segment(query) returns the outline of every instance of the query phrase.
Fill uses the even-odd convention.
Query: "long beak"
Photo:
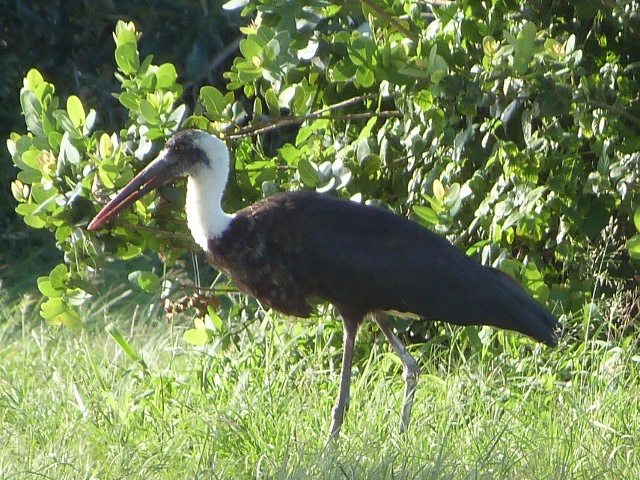
[[[90,223],[87,228],[90,232],[102,227],[110,220],[132,204],[138,199],[150,191],[170,181],[174,178],[169,171],[172,164],[166,160],[165,152],[161,152],[159,156],[149,164],[122,189],[96,216]]]

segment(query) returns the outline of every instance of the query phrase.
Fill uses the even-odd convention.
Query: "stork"
[[[147,192],[183,176],[187,177],[186,208],[188,226],[196,242],[206,253],[212,265],[229,276],[239,289],[257,298],[263,305],[288,315],[307,318],[312,314],[314,300],[329,302],[340,312],[343,323],[343,353],[338,398],[332,413],[330,437],[335,438],[340,431],[348,404],[354,346],[359,327],[368,314],[372,317],[402,362],[405,385],[400,430],[404,431],[409,423],[419,372],[419,365],[394,333],[387,316],[388,312],[414,314],[425,320],[440,320],[459,325],[489,325],[522,333],[550,346],[556,345],[560,324],[544,307],[528,295],[512,278],[496,269],[480,265],[444,239],[410,220],[381,209],[326,195],[306,191],[281,193],[264,199],[233,214],[224,213],[221,203],[229,172],[229,150],[219,138],[200,130],[186,130],[173,136],[162,151],[101,210],[88,226],[89,231],[97,230]]]

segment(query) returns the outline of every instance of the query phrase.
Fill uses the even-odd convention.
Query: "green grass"
[[[326,446],[326,435],[338,386],[340,330],[329,320],[300,322],[275,316],[239,332],[230,342],[219,341],[203,348],[188,347],[182,340],[185,323],[170,326],[146,304],[136,308],[135,298],[121,298],[108,305],[99,301],[87,315],[89,326],[82,334],[42,326],[34,303],[0,299],[0,479],[43,478],[60,479],[119,478],[312,478],[324,479],[503,478],[507,479],[604,478],[640,478],[638,349],[629,339],[621,343],[577,340],[551,350],[509,334],[503,350],[489,350],[466,357],[436,345],[415,346],[415,355],[421,359],[422,374],[409,432],[398,435],[402,385],[397,359],[367,324],[364,328],[352,384],[352,400],[339,443]],[[113,321],[145,362],[133,362],[103,328]],[[574,319],[580,326],[590,319]]]

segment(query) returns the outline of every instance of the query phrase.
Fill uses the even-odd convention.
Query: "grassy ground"
[[[550,350],[510,334],[501,351],[485,350],[466,357],[427,344],[414,349],[423,366],[412,424],[406,435],[397,434],[403,384],[396,359],[368,324],[362,333],[362,346],[374,344],[374,348],[361,348],[353,379],[352,400],[339,443],[326,446],[326,435],[338,386],[340,331],[335,322],[300,322],[275,316],[203,349],[188,346],[181,340],[185,325],[169,326],[163,318],[131,299],[119,299],[114,291],[111,306],[100,300],[87,315],[90,327],[81,334],[42,326],[32,303],[0,297],[0,479],[45,478],[58,479],[101,478],[311,478],[328,479],[491,478],[548,479],[563,478],[640,478],[638,347],[629,343],[575,341]],[[112,321],[145,361],[133,362],[103,328]],[[588,314],[576,324],[589,322]]]

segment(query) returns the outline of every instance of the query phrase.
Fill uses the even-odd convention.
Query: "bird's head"
[[[172,182],[178,178],[184,176],[197,175],[202,168],[220,170],[225,179],[229,161],[228,149],[220,139],[208,133],[198,130],[187,130],[179,133],[170,138],[158,156],[133,178],[96,216],[90,223],[87,228],[91,231],[97,230],[145,194],[159,187]]]

